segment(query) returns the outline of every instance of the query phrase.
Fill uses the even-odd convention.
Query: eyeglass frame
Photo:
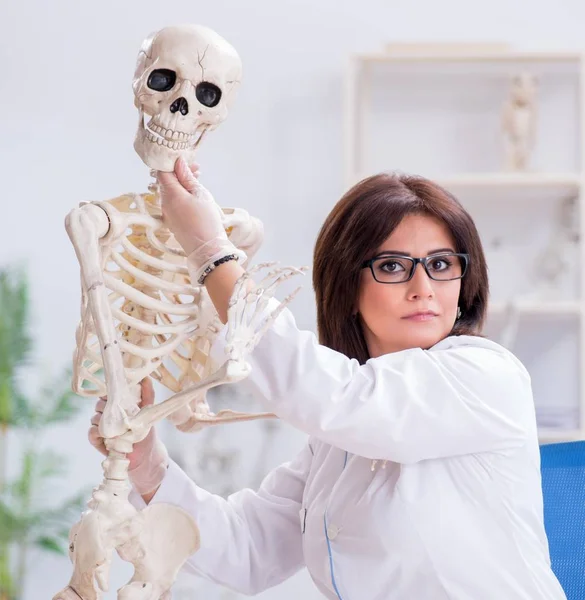
[[[396,284],[410,282],[414,276],[418,264],[422,265],[426,273],[431,280],[442,282],[458,280],[463,278],[467,272],[470,261],[469,253],[443,252],[443,253],[433,254],[420,258],[390,253],[383,253],[363,262],[361,268],[369,268],[375,281],[382,284]],[[413,264],[408,278],[401,281],[381,281],[376,278],[373,267],[375,261],[384,258],[397,258],[410,260]],[[450,279],[436,279],[429,272],[426,261],[430,259],[440,258],[446,256],[456,256],[462,258],[464,262],[461,275]]]

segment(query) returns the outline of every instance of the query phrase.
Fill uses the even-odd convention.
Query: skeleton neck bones
[[[195,431],[206,425],[274,416],[266,413],[249,414],[226,410],[213,415],[204,398],[209,388],[245,378],[250,371],[245,359],[278,314],[291,300],[295,293],[288,296],[273,313],[267,316],[268,302],[279,285],[302,270],[287,268],[271,270],[257,288],[249,290],[247,274],[236,287],[229,307],[226,339],[227,361],[218,368],[211,364],[209,351],[221,324],[205,289],[190,280],[188,263],[181,249],[162,222],[158,193],[154,183],[146,194],[127,194],[109,201],[82,204],[68,214],[65,225],[81,267],[81,321],[76,333],[73,389],[82,396],[109,396],[99,427],[110,455],[102,462],[104,477],[87,504],[88,509],[70,531],[70,557],[75,569],[68,585],[53,600],[101,600],[108,589],[109,571],[114,552],[136,568],[130,582],[118,590],[118,600],[169,600],[171,587],[182,564],[199,548],[199,533],[195,521],[179,507],[157,503],[139,511],[127,500],[130,489],[127,456],[156,422],[168,417],[181,431]],[[137,63],[133,88],[140,119],[134,147],[146,165],[155,170],[171,170],[179,154],[191,163],[194,150],[205,134],[225,119],[240,79],[241,67],[236,51],[216,33],[199,26],[179,26],[162,29],[144,42]],[[251,258],[262,242],[262,224],[242,209],[224,209],[224,225],[232,242]],[[149,375],[175,394],[164,402],[139,409],[139,382]],[[151,117],[145,126],[144,115]]]

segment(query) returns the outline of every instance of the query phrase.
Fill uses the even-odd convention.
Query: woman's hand
[[[126,456],[130,462],[129,467],[129,476],[132,483],[138,492],[144,496],[156,490],[162,481],[168,465],[168,454],[164,444],[158,439],[154,426],[144,439],[134,444],[132,453]],[[108,398],[100,398],[95,407],[96,412],[90,421],[92,425],[87,433],[90,443],[104,455],[108,456],[108,452],[104,444],[104,438],[99,435],[99,424]],[[141,383],[141,397],[140,408],[154,404],[154,391],[151,379],[146,377]]]
[[[157,179],[159,184],[163,221],[171,231],[187,255],[194,277],[198,279],[208,265],[228,254],[238,254],[243,261],[246,257],[244,253],[236,248],[228,239],[223,223],[221,208],[217,205],[212,195],[197,179],[198,165],[193,165],[190,169],[183,159],[179,158],[176,162],[173,172],[157,172]]]
[[[176,162],[173,172],[157,172],[157,178],[159,186],[163,219],[165,224],[171,231],[188,256],[199,247],[216,238],[228,239],[222,224],[222,212],[209,191],[200,184],[197,178],[199,174],[199,166],[194,164],[189,167],[183,159],[179,158]]]

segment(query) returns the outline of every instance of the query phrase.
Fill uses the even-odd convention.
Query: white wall
[[[78,266],[63,227],[64,215],[81,200],[106,199],[127,191],[141,191],[148,183],[148,173],[131,148],[137,120],[130,85],[137,50],[147,33],[170,23],[197,22],[213,27],[239,50],[245,69],[241,92],[229,120],[206,141],[200,156],[204,180],[220,204],[244,207],[264,221],[268,235],[260,257],[295,264],[310,264],[313,243],[321,222],[342,191],[341,121],[343,68],[349,52],[377,50],[390,41],[509,41],[522,48],[582,49],[585,37],[585,4],[580,0],[492,0],[485,2],[462,0],[407,0],[349,0],[216,0],[205,2],[138,0],[86,2],[59,0],[4,1],[0,9],[3,34],[0,40],[0,169],[3,174],[0,264],[26,260],[33,279],[35,330],[39,360],[56,368],[70,360],[79,307]],[[70,486],[98,483],[99,459],[85,442],[89,404],[84,417],[66,430],[54,431],[47,441],[57,450],[72,450]],[[44,556],[33,558],[25,598],[49,597],[66,583],[71,572],[67,561]],[[317,598],[303,575],[263,598]],[[303,325],[313,326],[312,295],[308,278],[302,295],[295,301],[294,310]],[[273,462],[299,445],[300,438],[287,434]],[[56,499],[64,490],[55,489]]]

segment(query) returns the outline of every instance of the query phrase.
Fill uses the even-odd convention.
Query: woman
[[[316,293],[320,345],[312,334],[298,330],[291,312],[284,310],[248,359],[253,371],[245,383],[266,408],[310,436],[299,456],[268,474],[257,493],[245,489],[225,500],[198,487],[169,459],[154,431],[134,449],[130,473],[136,491],[133,501],[138,508],[146,502],[170,502],[192,513],[201,531],[202,548],[187,561],[187,567],[241,593],[254,594],[284,581],[305,565],[325,598],[341,600],[553,600],[566,598],[551,569],[544,527],[537,433],[530,379],[522,364],[504,348],[480,336],[488,295],[487,271],[482,247],[473,221],[457,201],[440,187],[422,178],[378,174],[359,183],[342,198],[325,221],[316,243],[313,280]],[[242,270],[228,241],[211,197],[181,160],[173,173],[159,173],[164,218],[189,256],[192,278],[202,279],[224,323],[229,299]],[[93,420],[92,440],[96,440],[102,401]],[[153,402],[152,387],[145,383],[144,402]]]

